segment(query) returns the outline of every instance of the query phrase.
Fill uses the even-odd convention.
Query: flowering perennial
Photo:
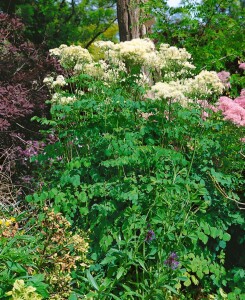
[[[57,93],[59,92],[55,93],[54,93],[51,100],[52,103],[57,103],[61,104],[66,105],[70,103],[75,102],[77,99],[75,95],[66,96],[61,93]]]
[[[212,95],[220,95],[223,91],[225,87],[229,87],[228,79],[229,75],[226,71],[218,73],[204,70],[199,74],[193,78],[192,71],[195,67],[191,62],[191,55],[184,49],[179,49],[166,44],[161,44],[159,50],[156,49],[154,43],[149,39],[132,39],[134,40],[117,43],[103,41],[95,42],[95,46],[103,52],[104,60],[95,61],[87,50],[79,46],[73,46],[61,45],[59,48],[51,49],[50,54],[59,58],[61,65],[65,68],[72,70],[77,74],[83,73],[89,75],[94,78],[104,81],[105,84],[110,84],[119,80],[122,80],[121,75],[126,75],[133,71],[137,76],[136,80],[137,84],[146,87],[151,88],[149,93],[156,99],[163,98],[169,100],[180,101],[182,105],[187,105],[189,101],[200,99],[206,99]],[[55,81],[53,77],[47,77],[44,81],[48,86],[56,91],[67,84],[63,76],[58,76]],[[63,104],[68,104],[76,101],[76,97],[69,97],[55,93],[51,101]]]
[[[222,72],[217,73],[218,76],[221,81],[226,88],[230,88],[230,83],[229,81],[230,77],[230,73],[225,71],[220,71]]]
[[[125,61],[140,65],[144,65],[145,61],[147,60],[147,56],[155,50],[155,46],[153,42],[149,39],[141,39],[137,38],[139,39],[134,39],[130,41],[122,42],[118,44],[116,44],[109,42],[97,42],[95,45],[104,50],[108,50],[105,54],[106,59],[116,58]]]
[[[155,239],[155,234],[153,230],[148,230],[146,236],[145,240],[146,242],[150,242]]]
[[[188,94],[193,97],[194,95],[196,99],[200,98],[204,96],[206,97],[213,94],[218,94],[218,95],[222,93],[224,89],[224,85],[223,84],[219,78],[216,72],[203,70],[200,74],[199,74],[193,79],[188,79],[186,83],[187,83],[187,94]]]
[[[178,257],[176,253],[174,252],[172,252],[169,256],[164,262],[164,264],[174,270],[179,266],[179,262],[177,261]]]
[[[16,218],[12,217],[10,218],[1,218],[0,221],[0,238],[3,237],[9,238],[14,237],[18,230],[18,224],[15,219]]]
[[[54,56],[58,56],[60,58],[60,62],[62,66],[66,69],[69,69],[74,68],[75,65],[78,64],[88,63],[92,61],[92,58],[90,54],[87,49],[82,48],[81,46],[77,46],[73,45],[68,47],[67,45],[62,45],[58,48],[52,49],[50,50],[50,54]]]
[[[228,120],[239,126],[245,126],[245,96],[241,96],[234,100],[233,100],[227,97],[222,97],[220,98],[218,103],[218,107],[222,112],[224,116],[224,119]]]
[[[163,77],[165,80],[179,78],[180,76],[184,76],[191,72],[191,70],[195,69],[195,66],[190,62],[191,58],[191,54],[187,52],[185,48],[181,48],[179,49],[176,47],[172,47],[168,44],[161,44],[160,47],[159,51],[157,53],[158,60],[157,61],[159,64]]]
[[[183,100],[187,99],[186,98],[183,92],[184,92],[184,86],[178,81],[172,81],[168,83],[164,82],[158,82],[154,85],[153,85],[151,89],[154,93],[154,97],[157,99],[163,98],[166,99],[171,99],[179,101]]]

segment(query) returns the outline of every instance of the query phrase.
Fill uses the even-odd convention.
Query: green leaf
[[[74,187],[78,187],[80,184],[80,176],[78,175],[74,175],[71,179],[71,181]]]
[[[224,233],[224,234],[222,239],[224,239],[222,240],[226,242],[230,240],[231,239],[231,235],[227,233]]]
[[[202,269],[203,273],[208,274],[209,274],[209,270],[208,265],[205,265],[205,267],[204,265]]]
[[[203,223],[205,224],[202,224],[202,228],[204,232],[206,235],[210,235],[210,228],[208,224],[207,223]]]
[[[226,248],[226,242],[222,240],[219,242],[219,246],[223,249]]]
[[[116,259],[116,257],[114,256],[106,256],[101,262],[100,264],[102,265],[106,265],[110,263],[115,261]]]
[[[79,207],[80,214],[83,215],[87,215],[89,211],[87,207],[81,207],[80,209]]]
[[[85,192],[80,192],[82,193],[76,192],[75,195],[77,196],[78,200],[79,200],[84,203],[87,201],[87,196]]]
[[[75,293],[73,293],[69,296],[68,300],[78,300],[78,298]]]
[[[139,259],[134,260],[140,264],[140,266],[145,270],[143,271],[147,271],[145,265],[143,261]]]
[[[164,285],[164,287],[174,293],[174,294],[178,295],[178,291],[172,287],[168,285]]]
[[[219,229],[218,229],[215,227],[210,227],[210,233],[211,237],[215,239],[215,238],[219,236]]]
[[[206,235],[202,232],[198,232],[198,237],[205,245],[208,241],[208,236]]]
[[[21,273],[26,273],[26,269],[23,267],[18,263],[10,261],[7,261],[6,263],[8,267],[12,272]]]
[[[110,296],[113,298],[111,299],[120,300],[122,299],[120,298],[115,295],[111,293],[110,292]]]
[[[179,276],[178,278],[177,276],[177,280],[184,281],[185,281],[189,278],[185,276]]]
[[[201,270],[197,270],[197,272],[196,273],[199,278],[202,279],[204,275],[202,271]]]
[[[188,278],[184,283],[185,286],[187,287],[191,285],[192,283],[190,279]]]
[[[153,190],[153,186],[149,184],[147,186],[147,190],[149,193]]]
[[[86,272],[87,278],[90,284],[98,291],[99,289],[98,285],[95,280],[94,278],[91,274],[89,270],[86,270]]]
[[[124,267],[120,267],[118,270],[116,277],[118,281],[120,279],[125,271],[125,268]]]
[[[33,282],[37,282],[44,281],[44,277],[45,279],[44,274],[35,274],[37,275],[33,275],[30,280]]]
[[[199,282],[197,278],[193,275],[191,275],[191,279],[194,284],[197,285],[198,285]]]

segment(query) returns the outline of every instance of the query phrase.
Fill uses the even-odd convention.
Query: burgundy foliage
[[[0,165],[3,165],[3,161],[6,157],[3,154],[8,152],[7,149],[23,149],[23,151],[11,151],[15,154],[10,158],[16,162],[10,164],[14,166],[15,171],[11,170],[11,174],[17,171],[18,167],[25,155],[26,148],[29,148],[30,141],[40,140],[41,138],[39,125],[30,121],[31,117],[35,115],[40,116],[47,116],[50,108],[44,103],[49,97],[49,92],[47,88],[43,83],[43,79],[50,74],[62,74],[62,70],[58,62],[47,54],[42,46],[37,47],[26,39],[24,35],[24,25],[20,19],[0,12]],[[20,167],[18,177],[25,176],[28,170]]]

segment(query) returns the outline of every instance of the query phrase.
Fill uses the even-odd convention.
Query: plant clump
[[[51,205],[56,210],[62,212],[73,228],[89,231],[91,261],[85,269],[78,265],[74,270],[79,283],[73,291],[85,297],[97,299],[141,299],[178,297],[182,299],[229,295],[234,287],[236,292],[241,294],[242,264],[233,260],[229,254],[231,242],[238,251],[242,250],[241,233],[244,220],[240,210],[244,208],[243,192],[244,127],[227,120],[221,109],[219,97],[229,93],[229,74],[203,70],[195,76],[190,55],[183,49],[176,49],[164,44],[158,49],[149,39],[143,40],[136,39],[125,43],[100,42],[96,44],[100,52],[100,57],[89,61],[83,60],[66,67],[69,75],[64,77],[65,84],[52,86],[53,79],[44,79],[49,85],[51,93],[51,119],[34,118],[42,124],[49,124],[56,140],[35,158],[44,182],[41,189],[26,198],[28,202],[38,206]],[[56,54],[61,62],[63,53],[52,49],[51,54]],[[243,105],[240,98],[233,103]],[[236,237],[232,236],[235,227],[238,233]],[[134,49],[141,49],[136,54]],[[234,271],[237,277],[234,281]]]

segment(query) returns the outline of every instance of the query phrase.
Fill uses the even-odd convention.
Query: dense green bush
[[[236,294],[242,295],[242,262],[232,258],[232,254],[242,249],[242,228],[244,221],[241,211],[244,194],[244,144],[241,140],[244,136],[243,128],[223,119],[221,112],[212,111],[211,106],[204,108],[197,99],[206,99],[210,102],[216,102],[219,84],[214,73],[204,73],[195,79],[182,79],[192,83],[192,101],[190,97],[190,91],[179,95],[169,88],[180,79],[179,60],[175,64],[174,75],[171,68],[156,72],[153,68],[146,74],[150,80],[160,76],[165,89],[150,88],[142,79],[145,53],[133,52],[122,43],[119,50],[108,44],[103,44],[107,61],[94,62],[85,49],[63,46],[50,52],[59,56],[64,67],[74,68],[74,76],[67,79],[51,77],[44,79],[55,92],[51,102],[51,120],[35,118],[41,123],[51,125],[47,133],[56,136],[57,142],[47,146],[42,154],[32,159],[39,164],[39,173],[42,189],[26,199],[36,207],[48,205],[63,213],[72,224],[73,228],[78,228],[89,232],[91,265],[85,273],[79,266],[72,274],[74,297],[98,299],[194,299],[209,297],[236,299]],[[197,82],[202,85],[197,92],[193,86]],[[134,51],[139,41],[131,41]],[[167,89],[171,90],[168,96],[163,96]],[[209,92],[202,95],[201,88]],[[174,63],[170,58],[168,67]],[[183,101],[174,101],[179,96]],[[120,56],[119,63],[116,54]]]

